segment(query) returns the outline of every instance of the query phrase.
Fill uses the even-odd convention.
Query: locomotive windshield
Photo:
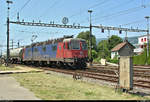
[[[72,50],[79,50],[80,48],[80,42],[77,40],[72,40],[71,42],[71,46]]]
[[[82,50],[87,50],[87,45],[85,41],[82,41]]]

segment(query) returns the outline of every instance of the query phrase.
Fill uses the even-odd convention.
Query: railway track
[[[101,68],[88,68],[84,70],[74,70],[60,69],[56,68],[44,67],[40,67],[40,69],[52,71],[56,72],[61,73],[72,75],[74,76],[72,77],[76,79],[85,77],[87,78],[91,78],[93,79],[105,81],[113,83],[118,83],[119,78],[118,77],[116,68],[115,70],[112,70],[112,67],[111,69]],[[137,87],[147,88],[150,89],[150,80],[147,80],[139,79],[137,78],[142,76],[134,73],[138,73],[137,72],[133,73],[135,74],[134,76],[133,85]],[[36,68],[35,66],[34,68]],[[139,70],[138,72],[140,72]]]
[[[106,66],[99,67],[101,66],[98,67],[95,67],[93,66],[92,68],[88,68],[86,69],[94,72],[107,73],[115,75],[116,73],[117,71],[118,73],[118,68],[116,67],[111,68],[113,67],[109,68],[108,66],[104,67]],[[134,77],[138,77],[149,78],[150,80],[150,69],[145,70],[147,69],[143,69],[139,67],[137,67],[141,69],[140,70],[136,68],[133,68],[133,73]]]

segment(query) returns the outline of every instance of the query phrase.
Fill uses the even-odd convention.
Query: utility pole
[[[108,40],[110,37],[110,30],[108,30]]]
[[[145,16],[145,17],[147,20],[147,60],[148,62],[149,52],[149,16]],[[146,64],[148,64],[147,61]]]
[[[127,31],[125,31],[126,35],[125,36],[125,41],[127,41],[128,40],[127,35]]]
[[[91,38],[92,33],[92,29],[91,16],[92,10],[88,10],[88,11],[90,14],[90,20],[89,18],[90,22],[90,28],[89,41],[90,54],[90,60],[89,58],[90,62],[89,60],[89,66],[92,66],[92,36]]]
[[[109,43],[110,34],[110,30],[108,30],[108,45],[110,42]]]
[[[1,58],[2,56],[2,48],[1,50]]]
[[[12,38],[12,50],[13,48],[13,43],[14,43]]]
[[[6,66],[8,66],[9,58],[9,11],[10,9],[9,4],[12,4],[14,2],[7,0],[6,2],[8,6],[7,13],[8,14],[7,17],[7,55]]]

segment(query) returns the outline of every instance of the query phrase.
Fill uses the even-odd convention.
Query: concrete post
[[[133,88],[133,61],[132,57],[128,56],[120,56],[120,67],[119,78],[119,82],[120,88],[122,88],[128,90],[132,90]]]

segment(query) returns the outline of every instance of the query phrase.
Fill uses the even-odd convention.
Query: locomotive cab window
[[[87,50],[87,45],[85,41],[82,41],[82,50]]]

